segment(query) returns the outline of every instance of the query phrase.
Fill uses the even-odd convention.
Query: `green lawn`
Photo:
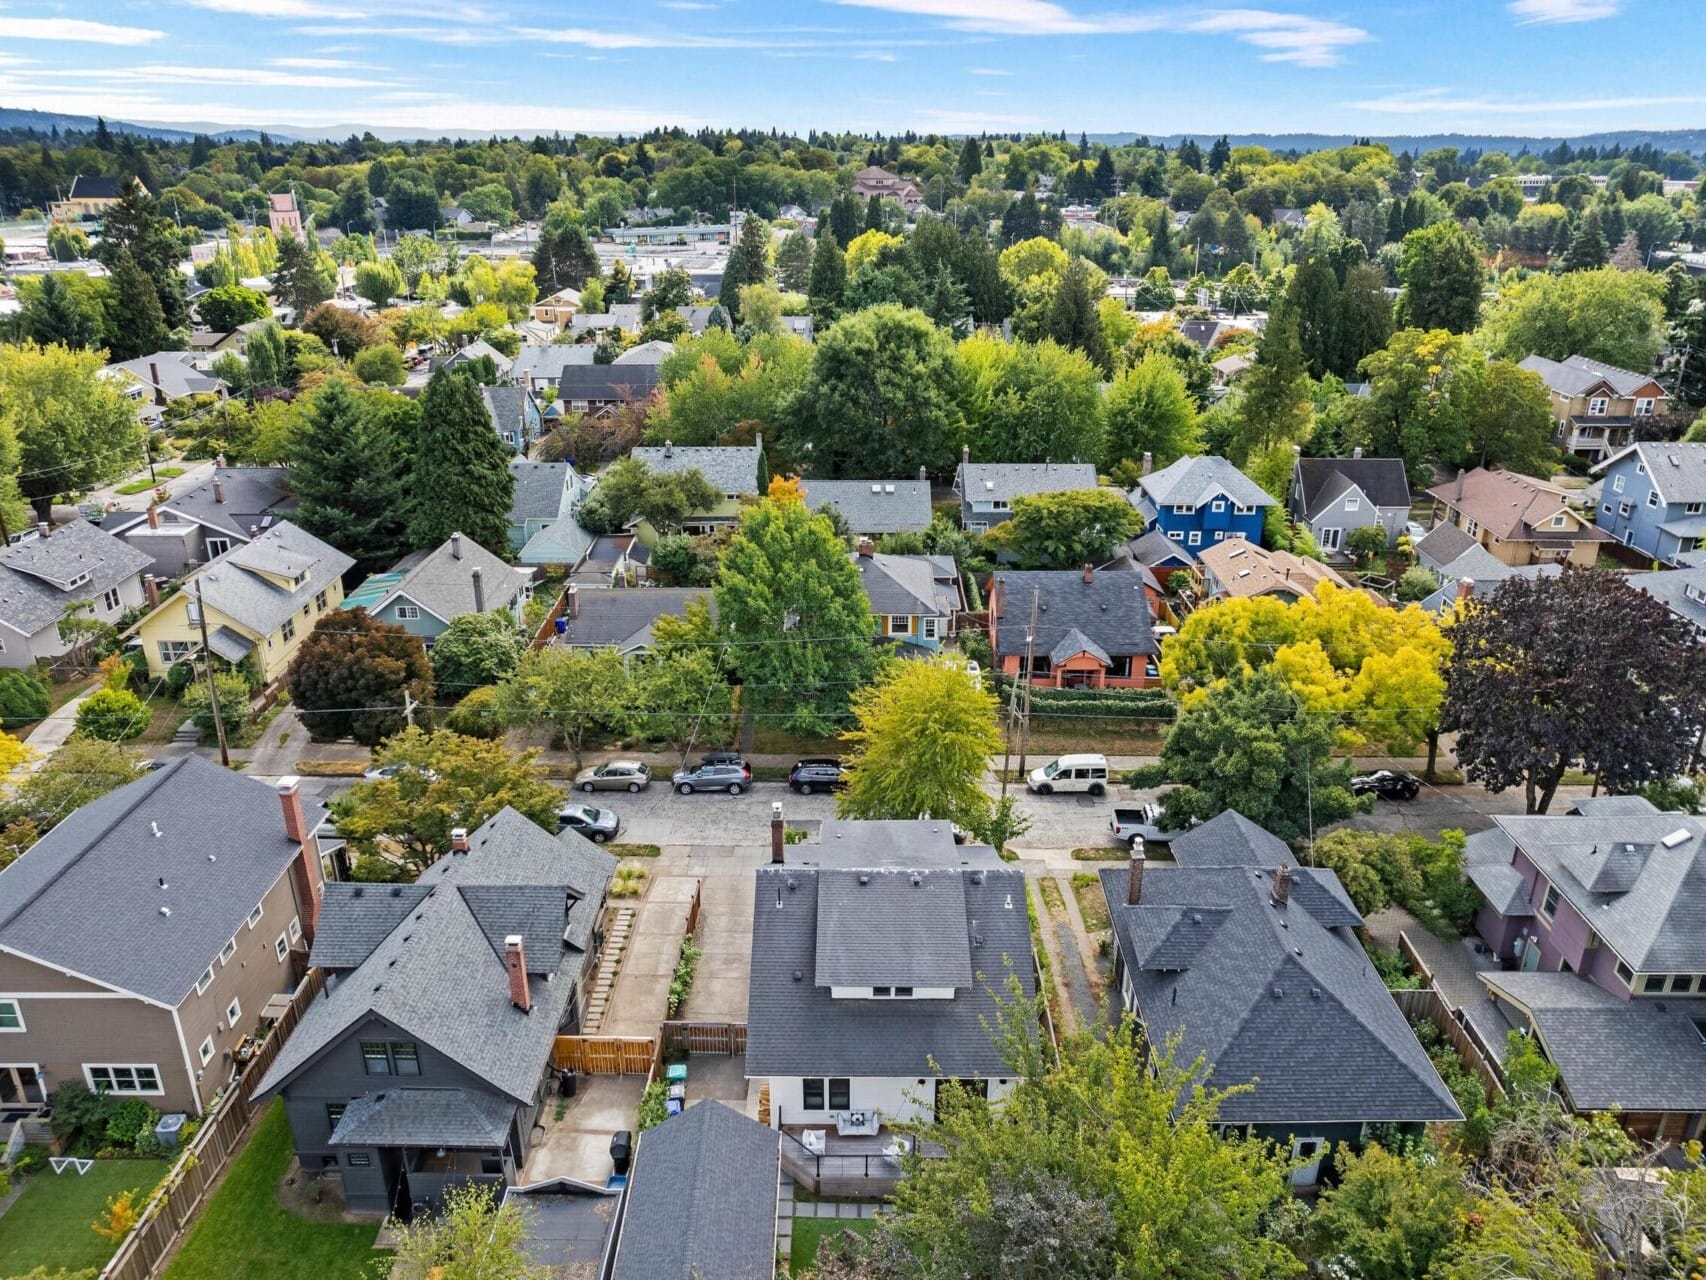
[[[0,1219],[0,1275],[21,1275],[39,1266],[51,1271],[102,1267],[117,1247],[93,1231],[92,1224],[102,1214],[108,1198],[130,1188],[137,1191],[139,1202],[167,1171],[169,1162],[157,1160],[100,1160],[83,1176],[70,1169],[56,1175],[48,1168],[33,1176],[16,1203]]]
[[[291,1215],[276,1200],[281,1179],[292,1156],[291,1138],[282,1104],[276,1101],[232,1166],[166,1273],[166,1280],[224,1280],[236,1276],[266,1277],[270,1280],[349,1280],[368,1275],[376,1255],[372,1247],[378,1229],[376,1225],[314,1222]]]
[[[792,1225],[792,1241],[790,1253],[790,1268],[793,1275],[798,1278],[815,1258],[820,1243],[837,1235],[841,1230],[850,1230],[862,1235],[874,1226],[874,1219],[794,1218]]]

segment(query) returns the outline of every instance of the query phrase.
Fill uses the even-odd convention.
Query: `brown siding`
[[[107,988],[15,954],[0,951],[0,996],[16,991],[45,991],[77,993],[106,992]]]
[[[256,1030],[260,1011],[272,995],[292,990],[295,984],[289,957],[280,962],[275,949],[278,936],[287,933],[290,920],[299,914],[289,872],[280,876],[263,900],[263,916],[251,930],[245,922],[239,924],[236,935],[237,950],[224,966],[214,959],[215,980],[201,995],[191,991],[177,1008],[192,1068],[202,1075],[198,1086],[203,1106],[230,1079],[234,1065],[231,1053],[243,1036]],[[209,1035],[214,1039],[215,1055],[203,1069],[198,1048]],[[225,1013],[233,997],[240,1002],[240,1014],[234,1026],[225,1026]]]

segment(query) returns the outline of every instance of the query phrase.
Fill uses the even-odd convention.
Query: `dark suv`
[[[698,791],[725,790],[731,795],[740,795],[751,782],[752,772],[750,765],[736,757],[732,763],[702,763],[676,771],[671,779],[678,794],[688,795]]]
[[[808,795],[816,791],[825,791],[842,788],[845,784],[840,761],[830,758],[812,758],[798,761],[791,769],[788,779],[789,786],[800,795]]]
[[[1380,770],[1367,774],[1354,776],[1351,780],[1350,789],[1355,796],[1372,794],[1388,800],[1412,801],[1417,798],[1422,782],[1413,775],[1402,771]]]

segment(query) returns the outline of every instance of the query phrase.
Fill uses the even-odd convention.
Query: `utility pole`
[[[200,580],[196,584],[196,609],[201,639],[204,668],[222,764],[226,768],[230,768],[230,762],[227,739],[224,727],[213,667]]]
[[[1034,649],[1039,610],[1039,590],[1033,587],[1033,598],[1029,626],[1026,639],[1026,647],[1023,672],[1023,705],[1019,725],[1019,770],[1022,775],[1026,772],[1026,752],[1029,719],[1031,711],[1031,685],[1034,656]]]
[[[404,712],[407,726],[413,728],[415,724],[414,716],[416,709],[420,704],[406,688],[403,693],[404,703]]]

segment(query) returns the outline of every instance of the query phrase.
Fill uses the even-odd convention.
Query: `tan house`
[[[868,166],[855,175],[852,181],[852,193],[865,201],[875,197],[892,200],[901,205],[907,212],[913,212],[925,206],[925,197],[921,188],[909,179],[902,178],[877,166]]]
[[[1519,368],[1538,374],[1547,385],[1555,422],[1553,441],[1560,447],[1597,463],[1631,444],[1638,421],[1667,412],[1668,394],[1650,375],[1619,368],[1577,355],[1560,362],[1536,355],[1521,360]]]
[[[566,287],[541,299],[532,306],[531,315],[534,321],[551,325],[560,330],[567,328],[580,307],[580,294],[578,290]]]
[[[151,611],[136,627],[152,675],[164,676],[174,664],[202,651],[204,631],[208,649],[233,665],[253,656],[263,682],[278,680],[321,614],[341,606],[344,595],[341,577],[354,563],[352,558],[283,520],[190,575],[180,591]]]
[[[1455,526],[1504,564],[1515,566],[1543,563],[1566,563],[1591,567],[1597,560],[1601,545],[1614,540],[1569,506],[1566,491],[1543,481],[1503,470],[1477,468],[1427,492],[1435,501],[1434,520]]]
[[[65,222],[101,216],[122,198],[124,184],[119,178],[83,175],[75,177],[68,197],[49,204],[50,218],[56,222]],[[138,179],[138,188],[144,196],[150,194]]]
[[[1317,595],[1324,583],[1343,590],[1357,589],[1324,563],[1281,550],[1267,550],[1252,542],[1238,539],[1206,545],[1198,553],[1198,571],[1207,599],[1271,596],[1292,604],[1306,595]]]
[[[278,995],[293,991],[312,942],[325,873],[316,831],[325,814],[318,806],[305,807],[296,777],[271,786],[187,755],[77,810],[0,874],[0,1109],[35,1112],[66,1082],[146,1101],[161,1111],[201,1114],[233,1076]]]
[[[304,227],[294,191],[269,194],[268,212],[270,229],[275,238],[286,234],[301,240],[304,234]]]

